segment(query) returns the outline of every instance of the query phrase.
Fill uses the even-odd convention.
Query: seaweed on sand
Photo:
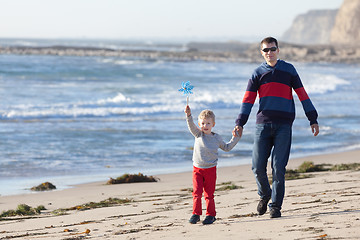
[[[57,215],[66,215],[68,210],[69,211],[77,210],[80,211],[89,210],[97,208],[109,207],[116,206],[132,202],[132,200],[130,199],[109,198],[98,202],[91,202],[80,205],[77,205],[72,207],[61,209],[57,209],[52,212],[52,214]]]
[[[56,186],[49,182],[45,182],[37,186],[32,187],[30,190],[35,191],[46,191],[56,189]]]
[[[230,181],[231,182],[225,182],[217,185],[220,185],[220,187],[215,189],[217,190],[215,191],[224,191],[229,190],[240,189],[244,188],[242,186],[238,186],[234,184]]]
[[[313,162],[309,161],[305,161],[299,166],[297,171],[301,173],[312,172],[316,172],[327,171],[330,169],[325,167],[327,166],[332,166],[329,164],[314,164]]]
[[[25,204],[19,204],[16,210],[12,210],[4,211],[0,214],[0,218],[6,217],[19,216],[27,216],[36,215],[41,213],[41,210],[46,210],[46,208],[42,205],[39,206],[35,208],[33,208]]]
[[[157,182],[159,179],[152,176],[148,176],[141,174],[143,173],[140,173],[136,174],[124,174],[121,176],[115,179],[111,178],[110,179],[106,184],[116,184],[127,183],[146,182]]]
[[[313,176],[305,173],[308,173],[318,172],[329,171],[341,171],[348,170],[359,171],[360,169],[360,163],[342,164],[330,165],[332,164],[314,164],[313,162],[309,161],[305,161],[296,169],[295,170],[289,169],[286,170],[285,179],[288,180],[293,180],[298,179],[309,178]]]
[[[108,199],[98,202],[90,202],[85,204],[79,205],[65,209],[66,210],[88,210],[98,208],[109,207],[123,204],[131,202],[131,200],[129,199],[110,198],[109,198]]]

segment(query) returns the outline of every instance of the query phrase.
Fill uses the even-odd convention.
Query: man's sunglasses
[[[266,48],[262,49],[263,52],[267,52],[272,51],[273,52],[277,50],[277,47],[272,47],[270,48]]]

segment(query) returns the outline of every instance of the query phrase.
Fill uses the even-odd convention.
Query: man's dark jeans
[[[285,192],[285,172],[289,157],[291,145],[292,131],[292,126],[288,124],[280,124],[267,123],[263,124],[257,124],[255,133],[254,144],[252,159],[252,169],[254,173],[258,187],[258,193],[261,199],[268,199],[271,197],[272,201],[269,205],[270,208],[276,208],[280,210],[282,205]],[[271,163],[273,179],[272,186],[272,190],[270,187],[267,174],[267,164],[271,153]]]

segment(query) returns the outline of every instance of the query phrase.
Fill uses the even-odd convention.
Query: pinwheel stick
[[[189,103],[189,96],[187,94],[187,107]]]

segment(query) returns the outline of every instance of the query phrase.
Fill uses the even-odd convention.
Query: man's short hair
[[[276,39],[272,37],[267,37],[263,39],[260,44],[261,44],[261,47],[263,43],[265,43],[269,44],[274,42],[277,48],[278,48],[278,43],[277,39]]]
[[[214,115],[213,111],[206,109],[207,110],[203,110],[199,115],[198,117],[199,121],[200,119],[211,118],[215,123],[215,113]]]

